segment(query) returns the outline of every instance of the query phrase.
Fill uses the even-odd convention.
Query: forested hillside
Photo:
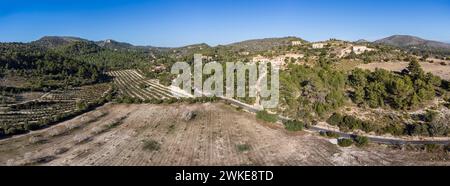
[[[4,44],[0,44],[0,72],[2,77],[7,76],[22,77],[27,79],[32,82],[33,87],[29,88],[40,88],[47,86],[79,85],[97,82],[103,77],[101,68],[95,65],[78,60],[38,46],[20,43],[6,43]]]

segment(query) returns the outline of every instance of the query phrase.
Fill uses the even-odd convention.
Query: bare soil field
[[[372,144],[368,147],[360,148],[355,147],[341,148],[331,143],[329,139],[321,137],[317,134],[305,132],[288,132],[279,124],[267,123],[257,120],[253,114],[240,111],[231,106],[220,103],[156,105],[142,104],[138,105],[108,104],[90,112],[47,129],[8,139],[0,140],[0,165],[111,165],[115,166],[126,165],[280,165],[450,165],[449,156],[446,152],[431,153],[423,151],[402,150],[380,145]]]
[[[439,76],[443,79],[448,80],[450,80],[450,63],[446,62],[446,65],[442,65],[441,63],[436,62],[432,63],[428,62],[420,62],[420,63],[422,67],[425,72],[430,72],[437,76]],[[395,71],[399,72],[406,68],[409,63],[410,62],[380,62],[376,63],[362,64],[356,67],[358,67],[358,68],[371,70],[372,71],[376,69],[376,68],[385,69],[391,71]]]

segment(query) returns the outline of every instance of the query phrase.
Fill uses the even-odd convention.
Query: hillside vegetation
[[[51,51],[30,45],[18,43],[11,43],[7,44],[0,44],[0,72],[1,76],[22,76],[33,82],[33,88],[39,89],[45,86],[55,87],[69,85],[75,86],[92,83],[100,81],[103,76],[101,69],[98,66],[75,59],[66,56],[53,51]]]

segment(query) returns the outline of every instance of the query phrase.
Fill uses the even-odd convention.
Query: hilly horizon
[[[213,46],[206,43],[195,43],[187,45],[172,47],[166,47],[147,45],[136,45],[126,42],[110,39],[100,40],[96,41],[84,38],[73,36],[44,36],[36,40],[27,43],[35,44],[52,48],[69,44],[75,42],[91,42],[103,48],[116,49],[127,49],[131,48],[136,49],[168,49],[181,48],[198,45],[202,45],[210,47],[217,47],[226,46],[231,47],[236,46],[240,49],[250,48],[258,50],[266,50],[269,43],[272,47],[281,46],[291,43],[289,41],[298,40],[304,42],[314,42],[312,41],[308,41],[300,37],[295,36],[275,37],[255,39],[251,39],[224,44],[220,44]],[[401,48],[410,47],[425,47],[450,50],[450,44],[446,42],[430,40],[415,36],[409,35],[394,35],[373,41],[362,39],[352,42],[357,43],[370,43],[383,44]],[[313,41],[317,43],[322,41]],[[8,42],[0,42],[1,43],[10,43]]]
[[[414,36],[406,35],[394,35],[389,37],[374,41],[374,43],[378,43],[390,45],[398,47],[419,47],[421,46],[433,48],[439,48],[450,49],[450,44],[444,42],[436,41],[429,40]]]
[[[301,0],[169,0],[88,0],[66,1],[42,0],[38,1],[0,1],[0,151],[0,168],[6,168],[3,181],[19,181],[28,178],[34,182],[51,183],[57,178],[79,181],[97,179],[101,182],[190,184],[254,184],[277,185],[283,182],[301,184],[307,179],[317,182],[335,184],[346,178],[369,178],[370,169],[333,170],[326,167],[450,166],[450,31],[450,0],[413,1]],[[404,184],[421,181],[428,184],[438,180],[445,180],[446,171],[395,170],[390,174],[377,168],[376,181],[386,185],[393,179]],[[129,167],[124,170],[90,172],[86,170],[48,172],[39,170],[15,172],[10,166]],[[133,174],[133,167],[149,167],[149,171],[140,168]],[[308,170],[299,167],[325,167]],[[362,184],[374,181],[367,179]]]

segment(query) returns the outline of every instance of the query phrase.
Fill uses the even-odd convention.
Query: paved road
[[[450,140],[441,140],[437,141],[423,140],[414,140],[394,139],[388,139],[381,137],[377,137],[367,136],[367,137],[372,142],[383,144],[396,145],[413,144],[417,145],[422,144],[420,145],[430,144],[434,144],[445,145],[450,144]],[[333,132],[339,135],[343,138],[353,138],[356,136],[353,134],[347,133],[334,131],[332,130],[322,128],[314,126],[312,126],[308,128],[308,129],[319,132]]]
[[[397,145],[409,144],[418,145],[433,144],[446,145],[450,144],[450,140],[434,140],[436,141],[430,140],[407,140],[396,138],[398,139],[380,137],[368,136],[367,136],[371,142],[373,142],[382,144]],[[223,97],[221,98],[225,100],[232,104],[250,112],[255,113],[259,111],[261,111],[261,109],[253,107],[254,106],[232,99]],[[350,133],[339,132],[315,126],[312,126],[307,129],[319,132],[333,132],[339,135],[340,137],[345,138],[351,138],[355,137],[355,135]],[[289,118],[282,116],[278,116],[279,120],[283,121],[290,120]]]

